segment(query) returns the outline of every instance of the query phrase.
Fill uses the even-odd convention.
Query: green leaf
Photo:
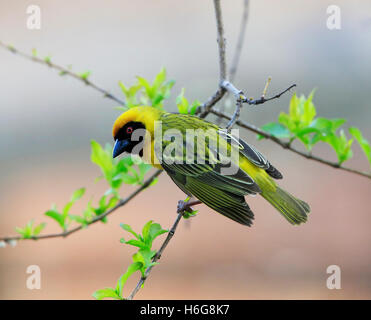
[[[134,262],[128,267],[126,272],[120,277],[117,283],[116,290],[117,293],[121,296],[123,296],[123,289],[128,278],[135,272],[141,269],[142,265],[142,263],[138,262]]]
[[[176,103],[178,108],[179,113],[182,114],[188,114],[188,110],[189,106],[188,100],[184,97],[185,90],[186,89],[182,88],[181,92],[176,99]]]
[[[45,215],[48,216],[53,219],[64,229],[65,229],[65,219],[62,214],[53,209],[52,209],[45,212]]]
[[[310,127],[306,127],[296,132],[295,136],[301,140],[308,150],[311,150],[314,144],[315,144],[321,140],[322,135],[321,131],[315,128]],[[309,135],[311,134],[315,134],[311,136],[309,136]]]
[[[134,163],[131,156],[127,156],[127,157],[121,159],[123,163],[126,167],[129,167],[133,165]]]
[[[112,208],[117,204],[120,199],[115,195],[111,197],[108,202],[106,208],[106,210]]]
[[[101,208],[103,210],[107,209],[106,208],[106,201],[107,195],[104,195],[100,198],[99,203],[99,208]]]
[[[136,184],[138,182],[138,178],[130,175],[128,174],[122,176],[122,181],[126,184]]]
[[[314,93],[314,89],[310,94],[309,96],[305,101],[303,107],[303,115],[301,119],[301,120],[305,126],[309,125],[313,120],[316,115],[316,110],[314,105],[312,102],[313,97]]]
[[[138,251],[137,253],[133,254],[132,259],[133,257],[133,262],[135,263],[137,262],[141,264],[141,268],[140,266],[141,270],[143,266],[145,267],[146,265],[145,260],[142,254]],[[148,253],[148,250],[147,251]]]
[[[87,80],[91,73],[91,71],[84,71],[86,72],[78,73],[78,75],[79,77],[84,80]]]
[[[189,109],[189,114],[194,115],[195,115],[196,112],[198,107],[202,104],[201,103],[199,100],[195,100],[192,104],[190,108]]]
[[[333,133],[327,136],[325,141],[331,145],[335,151],[337,155],[339,163],[340,164],[351,158],[353,154],[351,148],[351,144],[352,146],[353,139],[348,140],[345,135],[344,131],[342,129],[340,132],[340,136],[337,136]]]
[[[25,233],[24,231],[24,237],[28,238],[32,236],[33,232],[33,222],[35,221],[31,220],[26,224],[25,230],[24,228]]]
[[[144,275],[145,269],[149,267],[152,262],[152,259],[156,253],[156,251],[149,249],[151,248],[145,247],[147,248],[140,249],[137,253],[133,255],[133,261],[138,261],[142,263],[142,267],[141,270],[143,277]]]
[[[125,242],[125,244],[126,244],[138,247],[139,248],[146,248],[146,244],[139,240],[132,239]]]
[[[120,81],[119,80],[119,85],[121,89],[124,94],[126,99],[126,103],[128,108],[131,108],[139,104],[137,102],[136,96],[138,92],[142,87],[140,84],[132,86],[128,88]]]
[[[156,76],[152,84],[152,89],[155,93],[159,87],[160,88],[164,81],[165,81],[166,77],[166,70],[163,66],[160,71]]]
[[[303,94],[299,99],[295,93],[290,100],[289,114],[281,112],[278,119],[279,123],[288,128],[290,132],[295,134],[299,131],[307,127],[311,124],[314,119],[316,115],[316,110],[314,105],[312,101],[314,93],[314,91],[312,91],[307,99]],[[307,137],[305,137],[302,142],[307,143]]]
[[[108,182],[111,182],[112,176],[112,175],[114,168],[112,157],[112,155],[105,151],[99,143],[92,139],[91,144],[92,151],[91,156],[91,161],[99,166],[105,178]]]
[[[345,119],[331,119],[332,124],[332,128],[333,132],[336,132],[339,127],[343,125],[346,121]]]
[[[24,228],[19,227],[15,227],[15,231],[21,235],[23,236],[25,233],[26,232]]]
[[[126,230],[125,231],[129,232],[133,235],[139,240],[142,240],[140,236],[132,230],[132,229],[130,225],[121,223],[120,225],[122,229]]]
[[[123,159],[120,159],[118,163],[117,163],[115,168],[116,170],[115,174],[120,173],[126,173],[128,172],[127,165],[125,161],[126,158],[121,158]]]
[[[161,225],[157,223],[152,223],[150,227],[148,237],[150,241],[149,243],[150,247],[152,246],[152,242],[159,236],[163,234],[168,232],[168,230],[162,229]]]
[[[106,289],[101,289],[96,291],[93,293],[93,297],[98,300],[101,300],[105,298],[113,298],[118,300],[122,300],[122,297],[112,288],[104,288]]]
[[[85,224],[88,222],[84,219],[85,218],[78,215],[74,215],[70,214],[69,217],[72,220],[77,222],[81,224]]]
[[[62,213],[63,217],[65,218],[68,214],[73,204],[83,196],[85,192],[85,188],[81,188],[77,190],[73,193],[73,194],[70,200],[64,207]]]
[[[349,130],[350,134],[356,139],[366,156],[371,166],[371,147],[369,141],[364,138],[361,132],[358,128],[354,127],[350,127]]]
[[[153,186],[157,184],[158,180],[158,179],[156,176],[152,181],[149,186]]]
[[[84,188],[79,188],[81,189],[77,189],[73,194],[70,201],[75,202],[81,198],[85,193],[86,189]]]
[[[18,227],[15,228],[16,232],[20,234],[22,237],[22,239],[28,239],[38,234],[35,234],[35,230],[33,227],[33,220],[30,220],[23,229]],[[36,227],[37,229],[42,228],[42,224]]]
[[[277,123],[271,122],[264,125],[260,128],[263,130],[278,138],[289,138],[291,137],[291,133],[290,132],[286,127],[279,123]],[[257,135],[259,140],[264,138],[265,137],[261,135]]]
[[[289,115],[283,112],[281,112],[278,118],[278,122],[287,128],[291,131],[293,131],[295,127],[295,126],[294,122],[293,124]]]
[[[100,212],[92,206],[92,201],[89,201],[87,204],[87,205],[83,212],[83,217],[85,221],[86,222],[90,222],[92,219],[94,215],[98,215],[104,212],[105,211],[104,209]]]
[[[193,217],[197,215],[198,211],[199,210],[195,210],[191,212],[186,211],[184,212],[183,217],[184,219],[188,219]]]
[[[150,170],[151,170],[152,166],[149,164],[147,164],[143,162],[139,164],[138,163],[139,173],[139,178],[141,182],[142,182],[146,173]]]
[[[118,106],[113,108],[116,110],[118,110],[124,112],[128,110],[129,108],[125,106]]]
[[[40,223],[39,225],[34,228],[33,232],[33,236],[35,236],[39,235],[41,231],[45,228],[46,224],[47,223]]]
[[[129,94],[129,90],[127,88],[123,83],[124,82],[120,81],[118,83],[121,89],[125,96],[127,96]]]
[[[154,93],[152,87],[148,81],[144,78],[139,76],[137,76],[138,82],[141,86],[143,86],[147,95],[150,100],[152,100],[154,96]]]
[[[64,207],[62,211],[62,214],[64,218],[67,216],[74,202],[71,201],[67,203]]]
[[[157,94],[153,99],[152,102],[152,106],[154,106],[154,107],[160,104],[165,98],[163,95],[164,94],[159,93],[161,94]]]
[[[175,83],[175,81],[173,80],[168,80],[161,89],[164,99],[168,99],[170,96],[171,90]]]
[[[300,101],[296,94],[297,93],[294,93],[290,101],[289,110],[289,115],[291,120],[295,122],[295,121],[299,122],[300,120],[300,116],[299,105]]]
[[[144,226],[142,230],[142,235],[145,243],[148,244],[149,236],[150,229],[153,221],[151,220],[147,222]]]
[[[314,128],[320,131],[323,136],[325,136],[333,133],[335,134],[338,128],[346,122],[346,120],[344,119],[331,119],[323,118],[319,117],[312,121],[312,122],[309,127]]]

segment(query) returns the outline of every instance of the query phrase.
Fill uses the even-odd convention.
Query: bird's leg
[[[190,197],[183,201],[183,200],[178,201],[177,210],[178,215],[179,213],[190,212],[195,211],[190,207],[193,205],[201,204],[202,202],[192,197]]]

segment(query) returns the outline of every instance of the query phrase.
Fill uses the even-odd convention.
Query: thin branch
[[[200,118],[204,118],[209,114],[212,107],[220,100],[221,100],[225,93],[226,92],[224,88],[219,87],[217,91],[214,94],[214,95],[209,98],[203,105],[199,106],[197,111],[196,112]]]
[[[227,76],[226,71],[227,68],[226,63],[226,40],[224,36],[224,29],[222,17],[222,12],[220,2],[220,0],[214,0],[215,15],[216,19],[217,27],[217,38],[219,53],[219,66],[220,78],[219,76],[220,81],[226,80]]]
[[[152,183],[155,178],[161,174],[162,170],[157,170],[154,174],[147,179],[143,184],[127,197],[119,201],[114,207],[103,213],[95,217],[88,225],[90,225],[100,221],[115,211],[119,208],[127,204],[131,200],[148,187]],[[16,236],[4,237],[0,238],[0,240],[8,243],[12,241],[21,240],[37,240],[55,238],[62,237],[66,237],[84,228],[82,224],[72,229],[59,233],[48,234],[44,235],[36,236],[29,238],[22,238],[22,236]]]
[[[241,20],[239,33],[238,38],[231,65],[229,72],[229,78],[230,82],[233,82],[237,71],[243,46],[243,41],[244,43],[246,29],[247,29],[249,0],[244,0],[243,8],[243,12]],[[224,112],[226,105],[226,101],[222,106],[220,110],[222,112]],[[222,118],[218,118],[216,122],[217,125],[220,125]],[[228,99],[227,97],[227,101],[231,101]]]
[[[108,91],[95,84],[88,79],[82,77],[78,74],[73,72],[69,69],[53,63],[49,60],[42,59],[38,57],[25,53],[11,46],[5,44],[0,41],[0,46],[14,54],[18,55],[29,60],[42,64],[56,70],[60,71],[61,75],[67,75],[80,81],[103,94],[103,96],[112,100],[118,103],[123,106],[126,105],[124,101],[116,97]]]
[[[241,99],[237,99],[236,102],[236,108],[234,113],[227,125],[226,127],[227,131],[231,131],[230,130],[239,118],[242,107],[242,101]]]
[[[232,83],[233,82],[237,71],[243,46],[248,19],[248,15],[249,11],[248,9],[249,5],[249,0],[244,0],[244,6],[241,21],[238,39],[237,42],[233,57],[229,74],[229,79]]]
[[[216,21],[217,29],[217,37],[219,57],[219,86],[216,92],[202,105],[198,109],[196,113],[199,114],[199,118],[205,118],[209,113],[211,109],[218,101],[222,99],[226,91],[220,84],[228,77],[226,72],[227,68],[226,59],[226,43],[224,35],[224,29],[222,17],[222,13],[220,4],[220,0],[214,0],[214,5]]]
[[[152,260],[152,262],[157,262],[161,257],[164,251],[173,237],[180,221],[183,215],[186,210],[192,210],[190,206],[201,204],[202,202],[198,200],[189,201],[188,202],[180,201],[179,202],[177,210],[177,216],[167,236],[162,244],[160,248],[155,255]],[[152,266],[147,268],[144,277],[141,277],[136,286],[131,293],[127,299],[128,300],[132,300],[144,284],[154,266]]]
[[[238,101],[239,98],[242,102],[247,102],[248,100],[247,98],[241,90],[236,88],[231,82],[225,80],[223,81],[220,84],[222,88],[223,88],[230,93],[232,93]]]
[[[248,99],[245,95],[243,91],[235,87],[231,82],[227,81],[222,81],[221,86],[222,87],[230,93],[234,95],[236,99],[237,100],[241,100],[242,103],[246,103],[250,105],[259,105],[271,100],[280,98],[283,94],[287,92],[296,86],[296,84],[294,84],[274,96],[269,98],[265,98],[265,97],[271,78],[269,77],[262,94],[260,98],[255,100],[251,99]]]
[[[268,101],[280,98],[283,94],[289,91],[293,88],[296,87],[296,84],[294,84],[289,87],[283,91],[278,94],[274,96],[269,98],[265,98],[265,94],[267,90],[267,87],[270,81],[270,78],[269,78],[265,87],[262,95],[261,98],[255,100],[251,99],[248,99],[242,102],[249,104],[250,105],[257,105],[262,104]]]
[[[223,88],[234,95],[236,100],[236,107],[233,115],[231,119],[227,125],[227,130],[230,130],[232,126],[236,123],[237,119],[239,118],[243,103],[251,104],[255,105],[262,104],[268,101],[279,98],[279,97],[292,88],[296,86],[295,84],[286,89],[278,94],[271,98],[266,99],[265,97],[271,78],[269,77],[262,94],[260,99],[255,100],[247,99],[243,92],[235,87],[231,82],[225,80],[220,84]],[[222,109],[220,112],[223,113]],[[221,119],[221,117],[218,118]]]
[[[326,160],[308,153],[299,150],[291,146],[291,142],[286,142],[278,138],[267,132],[260,129],[255,126],[248,123],[242,120],[238,119],[235,123],[241,127],[258,134],[262,136],[267,139],[271,140],[285,149],[289,150],[305,158],[322,163],[331,167],[349,172],[371,179],[371,174],[347,167],[341,166],[339,163]],[[218,116],[227,120],[231,121],[232,117],[222,112],[213,109],[210,112]]]

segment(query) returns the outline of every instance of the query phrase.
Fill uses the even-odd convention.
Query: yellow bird
[[[250,226],[255,216],[245,200],[245,196],[259,194],[275,207],[291,224],[299,224],[307,221],[307,215],[310,211],[309,205],[280,188],[274,180],[283,178],[281,174],[256,148],[213,124],[195,116],[179,114],[172,114],[150,106],[133,107],[125,112],[116,119],[112,131],[115,142],[113,153],[113,158],[125,152],[138,155],[156,167],[164,169],[179,188],[189,196],[193,196],[214,210],[231,219],[244,225]],[[198,147],[200,138],[204,139],[204,149]],[[234,152],[238,157],[230,157],[227,164],[223,161]],[[192,131],[194,136],[189,137]]]

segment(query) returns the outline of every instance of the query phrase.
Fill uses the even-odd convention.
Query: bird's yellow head
[[[114,158],[125,152],[142,155],[143,151],[143,139],[147,134],[153,137],[154,127],[154,122],[160,118],[161,111],[152,107],[144,106],[132,108],[120,115],[116,120],[113,126],[112,132],[115,143],[113,151],[113,156]]]

